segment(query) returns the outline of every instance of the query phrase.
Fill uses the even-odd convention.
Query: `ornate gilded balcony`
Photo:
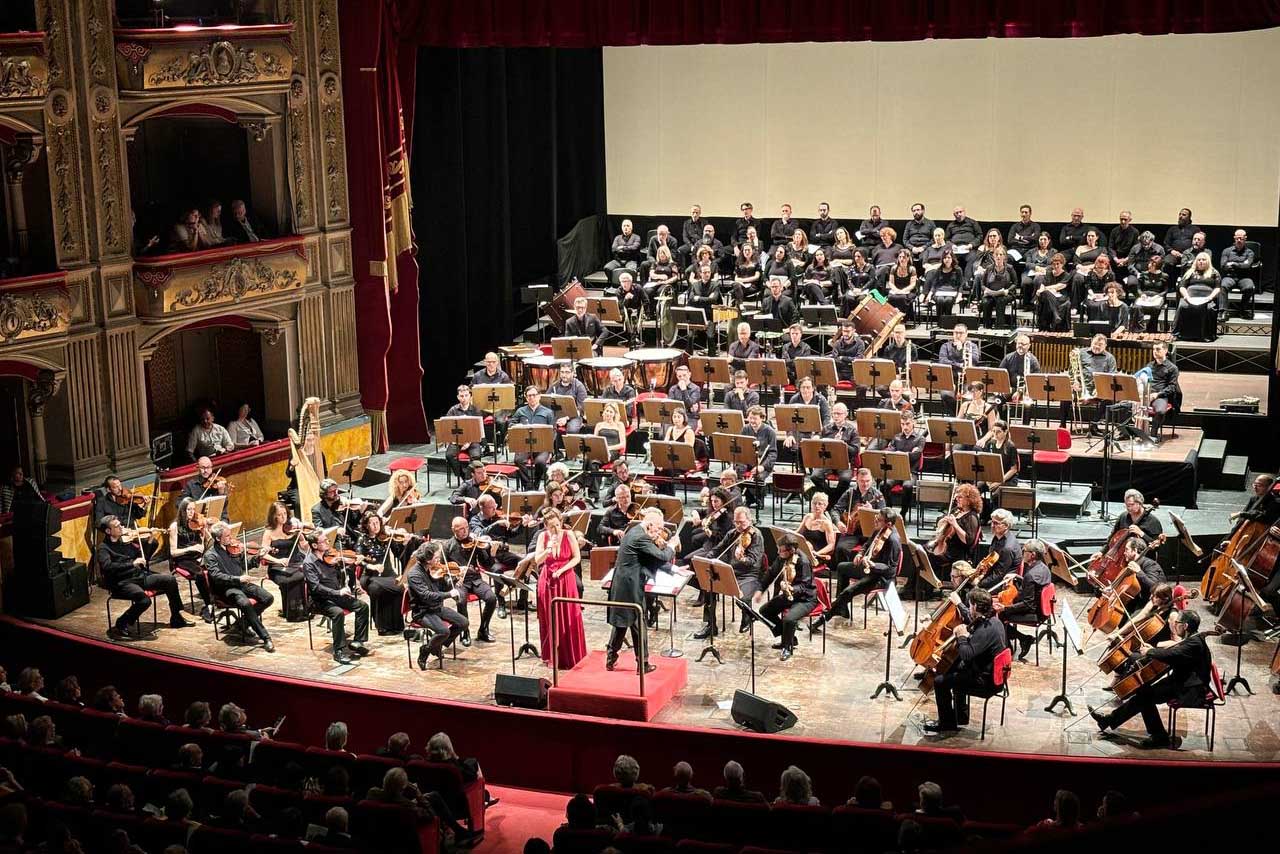
[[[257,92],[287,90],[294,66],[293,31],[292,23],[250,26],[180,27],[157,29],[115,29],[116,60],[120,90],[129,97],[155,94],[172,95],[175,90]]]
[[[0,107],[15,105],[36,105],[42,102],[48,92],[49,68],[45,53],[45,34],[41,32],[0,33]]]
[[[71,306],[66,273],[59,272],[16,278],[0,279],[0,347],[39,338],[65,333],[71,324]]]
[[[265,301],[301,289],[307,279],[308,265],[307,250],[303,236],[293,236],[254,243],[233,245],[194,252],[145,257],[136,260],[133,269],[136,309],[138,316],[149,318],[166,318],[199,312],[212,308],[225,309],[245,303]]]

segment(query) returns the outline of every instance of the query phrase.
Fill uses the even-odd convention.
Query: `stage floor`
[[[820,633],[810,641],[802,628],[798,652],[789,662],[780,662],[768,636],[757,635],[756,694],[788,705],[800,721],[788,734],[805,737],[1025,753],[1118,758],[1141,755],[1169,759],[1271,761],[1280,756],[1280,696],[1270,693],[1268,670],[1275,644],[1252,642],[1243,649],[1241,671],[1257,694],[1249,697],[1240,689],[1218,712],[1215,751],[1210,753],[1203,737],[1203,712],[1180,715],[1179,727],[1186,740],[1181,751],[1142,752],[1134,744],[1144,733],[1137,718],[1124,729],[1125,740],[1104,740],[1086,713],[1086,704],[1103,705],[1112,696],[1102,690],[1106,680],[1094,664],[1102,639],[1096,636],[1087,655],[1069,655],[1066,687],[1077,716],[1043,711],[1059,690],[1062,670],[1061,651],[1051,657],[1042,643],[1040,665],[1014,663],[1005,726],[999,726],[999,699],[990,706],[986,740],[979,740],[980,703],[973,706],[972,726],[955,737],[939,742],[922,735],[922,720],[935,716],[932,697],[924,698],[911,676],[910,658],[895,637],[889,678],[901,690],[902,700],[869,697],[885,675],[885,614],[871,613],[867,630],[861,628],[861,612],[855,607],[856,621],[837,620],[829,624],[824,655]],[[510,631],[514,626],[517,647],[524,639],[523,613],[517,612],[513,623],[494,621],[495,644],[458,645],[458,659],[447,658],[444,671],[409,669],[403,637],[372,637],[375,654],[350,667],[336,667],[327,651],[328,635],[315,628],[316,650],[308,649],[306,624],[284,622],[274,608],[266,617],[278,650],[273,656],[256,647],[241,647],[214,640],[212,628],[202,622],[187,630],[162,629],[151,640],[132,642],[146,650],[298,678],[491,705],[495,673],[512,673]],[[698,628],[700,609],[691,608],[693,590],[681,597],[673,644],[687,656],[688,686],[656,716],[655,722],[723,729],[735,728],[727,706],[735,690],[751,688],[749,636],[732,630],[717,641],[725,662],[695,661],[704,644],[688,637]],[[47,625],[102,640],[106,624],[104,596],[99,590],[90,605]],[[602,650],[609,632],[601,612],[594,611],[586,619],[589,648]],[[1225,681],[1234,672],[1236,651],[1213,638],[1209,643]],[[528,655],[514,666],[519,675],[551,677],[551,669]],[[668,613],[662,613],[659,630],[648,634],[655,654],[668,647]],[[1087,604],[1084,596],[1065,594],[1075,614],[1083,614]],[[530,616],[530,638],[538,643],[536,616]],[[588,582],[588,598],[600,593],[595,583]]]

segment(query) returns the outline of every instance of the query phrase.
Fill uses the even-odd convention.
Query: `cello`
[[[1094,630],[1109,634],[1123,624],[1127,616],[1127,605],[1141,593],[1141,586],[1137,576],[1138,567],[1136,560],[1165,541],[1166,535],[1162,534],[1156,539],[1145,545],[1133,561],[1124,565],[1119,574],[1101,589],[1098,597],[1090,605],[1086,613],[1087,622]]]
[[[908,648],[913,661],[926,669],[926,676],[921,688],[927,692],[932,686],[932,677],[927,674],[943,673],[954,663],[955,647],[953,639],[954,628],[962,623],[958,605],[949,596],[934,611],[930,616],[928,625],[919,631]],[[988,572],[999,560],[999,552],[992,552],[980,561],[973,573],[956,587],[955,593],[960,594],[966,586],[974,583]]]
[[[1112,533],[1103,552],[1093,556],[1088,565],[1087,577],[1100,589],[1115,580],[1125,568],[1126,564],[1123,558],[1124,545],[1132,534],[1127,525]],[[1159,500],[1155,498],[1150,505],[1145,505],[1142,519],[1159,507]],[[1162,543],[1166,535],[1162,535],[1155,542]]]

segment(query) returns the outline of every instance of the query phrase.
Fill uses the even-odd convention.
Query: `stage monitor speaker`
[[[497,674],[494,693],[496,705],[533,709],[547,709],[547,693],[551,684],[547,679],[503,674]]]
[[[13,596],[14,601],[5,603],[25,616],[49,619],[56,619],[90,603],[88,569],[85,564],[67,561],[65,565],[46,576],[33,573],[18,576],[13,587],[5,590]]]
[[[735,722],[755,732],[773,733],[788,729],[797,723],[797,716],[780,703],[768,700],[742,690],[735,690],[730,714]]]
[[[60,552],[61,544],[60,534],[62,517],[58,507],[41,500],[15,503],[13,514],[13,550],[14,564],[19,572],[39,574],[52,578],[62,567],[64,560]]]

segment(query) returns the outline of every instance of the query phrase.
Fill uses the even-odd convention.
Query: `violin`
[[[429,572],[430,577],[435,580],[440,580],[449,577],[456,581],[461,580],[466,570],[456,562],[450,560],[449,562],[436,564],[430,567]]]
[[[329,549],[322,555],[321,560],[328,565],[332,565],[352,563],[364,563],[365,557],[352,549]]]
[[[261,548],[259,543],[255,542],[246,543],[238,539],[232,539],[226,547],[226,551],[233,557],[240,557],[243,555],[252,560],[257,559],[260,554]]]
[[[157,500],[155,496],[145,495],[123,487],[120,492],[112,496],[113,500],[122,505],[133,505],[144,508],[151,502]]]
[[[201,481],[201,488],[206,491],[212,490],[220,492],[229,492],[235,490],[235,485],[217,473]]]
[[[132,543],[142,539],[157,537],[165,532],[163,529],[143,527],[137,528],[124,528],[121,533],[120,542]]]

